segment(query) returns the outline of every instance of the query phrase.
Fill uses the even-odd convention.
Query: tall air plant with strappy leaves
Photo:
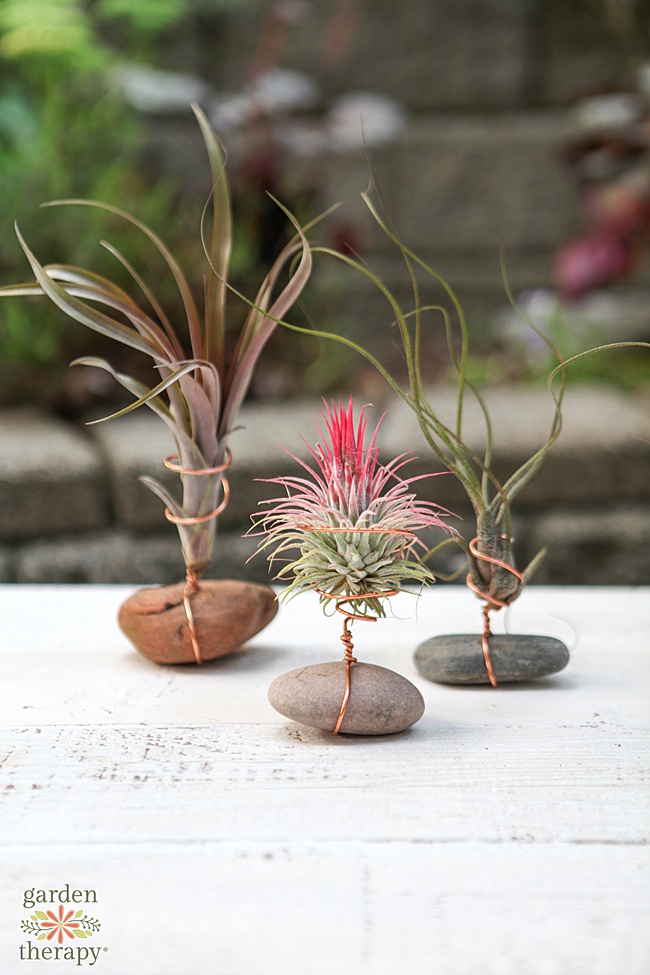
[[[140,479],[161,498],[178,529],[187,570],[198,578],[210,561],[215,534],[215,513],[222,490],[223,469],[230,459],[226,440],[249,387],[254,368],[273,330],[304,289],[311,272],[312,260],[305,233],[285,211],[295,230],[295,237],[282,249],[264,279],[249,312],[231,357],[226,354],[226,302],[228,269],[232,243],[231,205],[223,151],[202,110],[194,108],[208,154],[213,182],[211,226],[205,227],[207,207],[200,227],[207,264],[204,310],[200,313],[187,280],[175,258],[158,235],[134,217],[114,207],[90,200],[67,200],[45,205],[82,205],[99,207],[118,216],[147,238],[171,274],[182,300],[184,319],[180,324],[171,320],[152,288],[124,256],[104,241],[104,246],[127,269],[139,294],[137,299],[108,279],[83,268],[61,264],[41,265],[16,226],[18,238],[35,276],[35,282],[0,288],[0,296],[45,295],[67,315],[92,329],[150,357],[161,378],[151,389],[131,376],[116,371],[107,361],[92,356],[75,362],[105,369],[135,397],[134,402],[105,420],[121,416],[145,404],[168,426],[176,446],[177,459],[172,466],[180,471],[183,500],[177,500],[161,483],[147,476]],[[274,297],[279,278],[288,269],[289,279]]]
[[[361,196],[374,219],[402,256],[412,290],[413,306],[405,310],[379,277],[357,258],[326,247],[312,249],[341,261],[371,281],[386,299],[399,334],[408,375],[408,388],[404,388],[373,353],[345,336],[336,333],[312,329],[309,334],[334,340],[361,354],[376,368],[390,386],[412,410],[429,447],[446,469],[456,476],[467,494],[476,518],[476,540],[474,545],[456,534],[431,550],[431,557],[443,545],[455,542],[463,547],[468,561],[468,584],[493,608],[508,604],[515,600],[543,557],[544,550],[540,551],[522,573],[516,572],[512,548],[511,511],[513,500],[537,472],[562,429],[562,404],[566,382],[566,367],[575,360],[592,353],[625,345],[648,345],[644,343],[615,343],[590,350],[565,360],[545,334],[518,309],[508,286],[504,267],[503,274],[508,297],[523,319],[549,347],[559,362],[547,381],[553,403],[548,438],[503,484],[492,470],[492,427],[488,410],[480,393],[470,382],[467,375],[468,353],[468,333],[463,309],[454,291],[442,277],[404,244],[368,193]],[[440,314],[444,325],[450,357],[457,374],[457,392],[455,418],[452,426],[442,421],[428,395],[422,376],[424,316],[430,313]],[[473,396],[481,409],[485,426],[485,449],[479,457],[463,439],[463,421],[465,402],[468,395]],[[417,275],[422,272],[439,284],[449,300],[456,319],[455,330],[448,309],[440,305],[423,305]],[[290,330],[305,331],[298,326],[283,322]]]
[[[363,408],[355,425],[352,398],[347,407],[326,405],[322,415],[328,435],[313,447],[307,445],[315,463],[314,467],[289,454],[308,474],[310,478],[290,476],[270,480],[286,489],[286,496],[262,502],[268,509],[254,518],[256,532],[265,536],[257,551],[271,547],[270,561],[281,558],[286,551],[299,551],[298,557],[285,564],[277,575],[279,579],[293,577],[284,594],[312,589],[331,596],[348,595],[359,601],[358,606],[380,616],[385,615],[378,593],[390,594],[407,582],[423,584],[434,580],[432,574],[413,552],[418,530],[433,526],[449,530],[443,520],[445,512],[432,502],[418,500],[408,486],[419,478],[402,479],[397,473],[409,461],[405,454],[381,466],[376,443],[378,423],[369,443],[365,444],[367,418]]]

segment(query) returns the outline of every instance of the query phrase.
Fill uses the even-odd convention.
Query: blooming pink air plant
[[[313,448],[307,444],[316,465],[311,466],[287,451],[308,473],[311,479],[294,476],[269,479],[286,489],[287,496],[262,502],[269,509],[254,517],[255,527],[265,537],[257,551],[272,548],[269,560],[273,561],[289,550],[298,550],[301,555],[281,568],[278,579],[294,576],[284,595],[312,588],[331,597],[348,595],[360,601],[359,608],[381,616],[385,614],[378,594],[392,594],[406,581],[420,584],[435,581],[430,571],[415,555],[413,546],[421,544],[415,533],[424,528],[437,527],[450,530],[443,520],[446,512],[434,503],[418,500],[409,488],[418,477],[403,479],[397,473],[410,459],[403,454],[385,465],[379,463],[376,442],[380,419],[368,445],[364,445],[367,423],[364,406],[355,425],[352,398],[346,407],[325,404],[324,420],[328,436]]]

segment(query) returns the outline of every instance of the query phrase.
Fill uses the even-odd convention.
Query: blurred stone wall
[[[171,583],[185,575],[176,529],[164,517],[162,502],[137,480],[140,473],[159,478],[177,492],[177,477],[162,467],[162,458],[174,451],[167,428],[147,410],[85,429],[29,408],[0,414],[0,582],[41,583]],[[547,585],[650,585],[650,400],[646,393],[631,397],[609,390],[577,386],[566,395],[563,432],[535,479],[519,494],[513,507],[516,560],[523,569],[543,546],[548,552],[533,581]],[[280,489],[264,479],[300,472],[280,446],[309,461],[303,437],[312,443],[317,439],[318,401],[298,401],[287,404],[249,403],[243,408],[237,430],[229,437],[234,463],[228,474],[231,490],[230,503],[219,519],[217,544],[209,576],[269,581],[269,567],[263,554],[250,560],[257,538],[245,535],[261,499],[277,496]],[[499,389],[488,396],[495,432],[494,470],[503,482],[544,443],[551,425],[554,404],[545,390]],[[430,474],[440,469],[406,406],[393,395],[369,409],[371,424],[386,410],[378,441],[385,462],[410,449],[417,457],[406,470],[411,476]],[[417,482],[417,493],[453,511],[450,524],[468,540],[475,534],[475,520],[456,478],[444,474]],[[485,448],[485,431],[480,414],[468,399],[463,435],[479,456]],[[441,419],[453,423],[455,390],[442,386],[431,394]],[[451,572],[463,566],[459,548],[450,545],[434,565],[437,570]],[[426,540],[432,546],[445,537],[439,534]]]
[[[253,68],[272,64],[304,72],[318,83],[320,96],[307,118],[320,121],[338,97],[351,91],[376,92],[396,100],[405,111],[406,124],[393,140],[368,150],[391,216],[404,238],[452,282],[470,313],[485,315],[504,301],[499,262],[499,239],[504,238],[513,290],[549,284],[552,252],[578,220],[574,185],[560,155],[571,126],[571,102],[587,92],[628,81],[626,63],[599,20],[578,0],[358,0],[276,4],[253,2],[224,15],[205,0],[170,40],[163,60],[165,69],[195,74],[202,106],[210,111],[225,92],[244,92]],[[4,460],[0,480],[0,582],[172,582],[183,575],[175,529],[165,522],[159,501],[137,482],[139,472],[161,476],[161,459],[172,450],[160,425],[144,411],[115,424],[85,429],[30,411],[0,416],[0,443]],[[650,581],[650,413],[647,392],[630,399],[607,391],[575,391],[574,418],[537,479],[522,493],[515,510],[516,551],[521,566],[544,544],[550,551],[535,581],[547,583],[636,584]],[[254,479],[290,472],[276,440],[299,453],[299,433],[311,436],[317,403],[288,405],[249,404],[244,411],[242,440],[233,439],[232,500],[222,519],[214,574],[267,579],[267,566],[261,557],[244,566],[255,540],[241,538],[264,488]],[[339,200],[362,243],[364,255],[399,292],[404,276],[400,261],[364,211],[359,195],[369,181],[364,147],[335,148],[326,144],[318,154],[295,159],[298,175],[313,181],[323,208]],[[211,187],[201,140],[188,106],[149,113],[147,160],[160,172],[181,175],[189,191],[204,199]],[[497,468],[505,477],[542,444],[550,424],[549,399],[543,388],[536,393],[497,393],[499,445]],[[423,457],[413,472],[430,472],[430,459],[411,420],[393,403],[382,441],[387,458],[409,448]],[[344,297],[357,329],[365,338],[385,316],[359,284]],[[449,476],[421,482],[434,498],[466,517],[459,530],[472,533],[471,517]],[[251,129],[223,132],[235,165],[251,140]],[[277,8],[289,22],[277,23]]]
[[[569,109],[576,98],[630,81],[630,63],[592,5],[576,0],[350,0],[311,2],[248,2],[228,13],[212,12],[207,1],[174,37],[165,55],[168,68],[196,72],[207,85],[204,107],[210,107],[214,93],[244,92],[254,68],[272,65],[301,72],[317,83],[320,95],[312,114],[322,116],[339,97],[350,92],[376,93],[392,98],[405,110],[406,126],[386,145],[369,145],[369,157],[393,221],[406,242],[453,284],[469,314],[486,315],[504,302],[499,255],[499,240],[505,243],[509,277],[514,291],[550,284],[552,252],[578,222],[575,186],[561,154],[572,127]],[[360,144],[344,151],[326,147],[314,157],[293,162],[318,189],[322,206],[342,202],[341,216],[352,225],[365,255],[399,293],[404,277],[399,258],[366,212],[359,195],[368,185],[368,161]],[[191,118],[176,116],[151,120],[151,156],[189,180],[187,144],[202,173],[202,152]],[[234,156],[249,136],[227,131],[223,135]],[[362,293],[354,317],[369,317],[367,288],[356,282]]]

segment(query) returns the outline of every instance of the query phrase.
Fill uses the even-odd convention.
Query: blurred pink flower
[[[632,243],[611,232],[603,230],[593,230],[582,237],[571,240],[562,246],[556,256],[554,270],[555,285],[561,297],[571,300],[579,299],[592,290],[605,287],[616,282],[631,268],[635,249]]]

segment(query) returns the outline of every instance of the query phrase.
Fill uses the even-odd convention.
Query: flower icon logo
[[[23,920],[20,927],[26,934],[33,935],[40,941],[45,940],[50,941],[57,940],[59,945],[64,943],[64,935],[73,940],[89,938],[100,930],[101,925],[98,920],[85,914],[83,910],[78,910],[75,914],[74,910],[66,910],[63,905],[59,905],[56,913],[52,910],[43,911],[37,910],[31,915],[29,920]]]
[[[50,920],[41,920],[41,929],[48,931],[46,940],[50,941],[57,937],[58,943],[62,945],[64,938],[63,939],[64,932],[71,940],[75,938],[74,930],[79,928],[79,922],[75,920],[69,920],[74,916],[74,911],[70,910],[64,916],[64,910],[63,905],[59,905],[58,912],[58,918],[50,909],[46,913]]]

